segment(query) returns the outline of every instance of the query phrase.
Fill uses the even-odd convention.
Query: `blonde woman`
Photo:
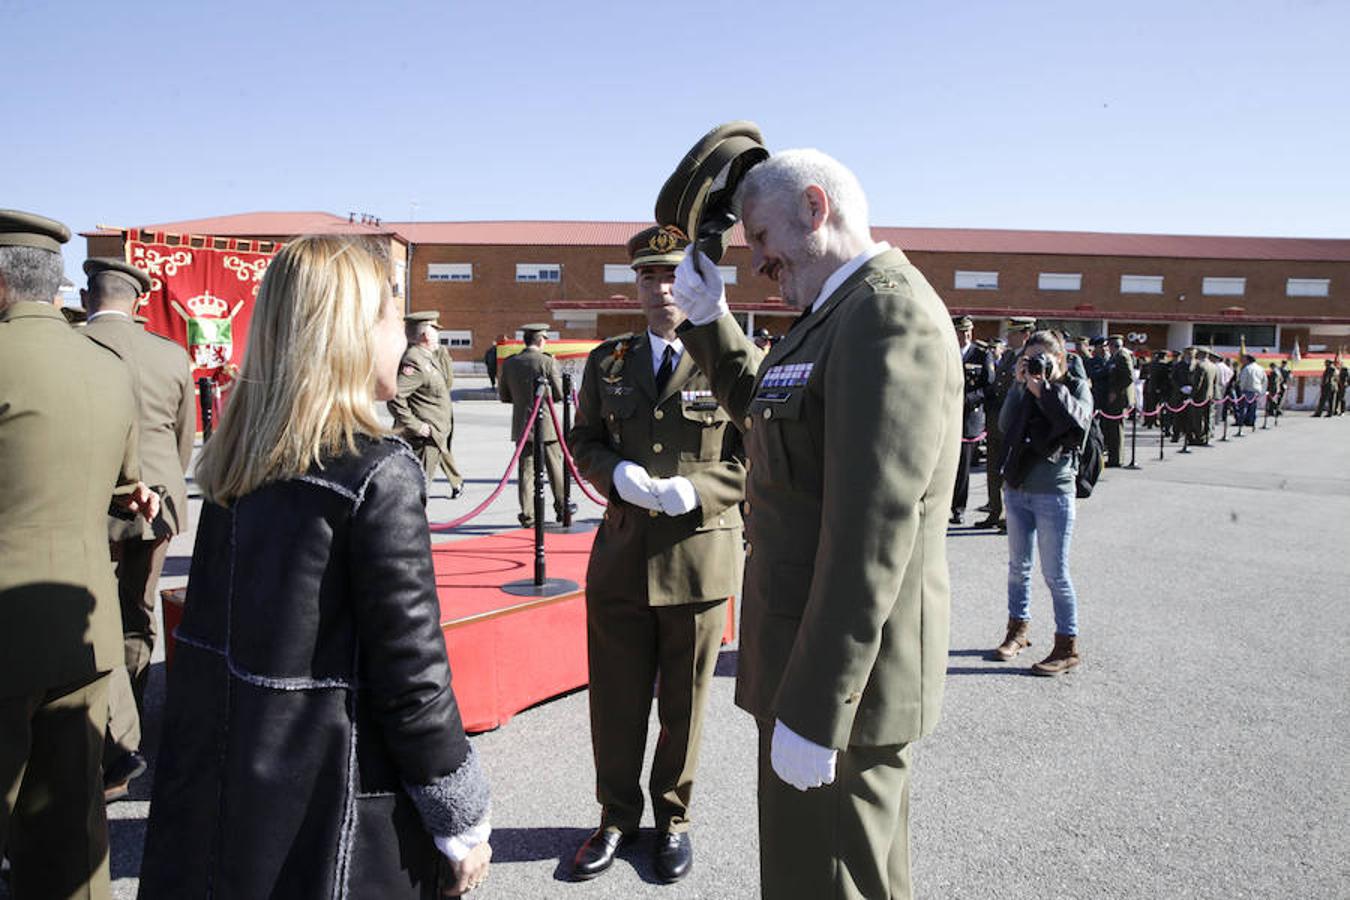
[[[460,722],[439,624],[420,465],[405,444],[384,434],[371,405],[394,397],[404,338],[401,312],[390,294],[388,269],[359,243],[332,237],[305,237],[288,244],[272,262],[261,285],[242,373],[217,433],[203,451],[195,473],[204,497],[183,623],[178,630],[141,877],[141,897],[426,898],[467,892],[487,876],[489,788]]]

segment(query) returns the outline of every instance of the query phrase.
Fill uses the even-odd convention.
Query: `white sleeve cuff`
[[[461,834],[447,837],[434,836],[434,842],[438,850],[451,861],[457,864],[463,861],[475,847],[488,841],[491,833],[490,821],[486,818]]]

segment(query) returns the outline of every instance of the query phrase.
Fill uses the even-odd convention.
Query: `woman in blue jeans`
[[[1068,559],[1075,515],[1077,457],[1093,420],[1093,402],[1087,381],[1068,375],[1064,344],[1054,332],[1038,330],[1027,341],[1016,366],[1016,381],[1001,410],[1000,425],[1006,435],[1003,468],[1010,557],[1008,583],[1009,619],[1005,641],[992,652],[997,659],[1011,660],[1030,644],[1030,597],[1033,542],[1039,550],[1042,574],[1052,594],[1056,629],[1053,649],[1047,657],[1031,666],[1033,674],[1056,676],[1078,665],[1076,594],[1069,573]]]

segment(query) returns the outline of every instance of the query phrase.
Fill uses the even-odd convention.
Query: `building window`
[[[997,290],[999,273],[995,271],[991,272],[965,271],[957,270],[954,277],[954,288],[966,290]]]
[[[729,285],[737,285],[737,270],[735,266],[724,266],[718,265],[717,269],[722,278],[724,284]]]
[[[472,330],[444,330],[439,332],[439,344],[452,349],[467,349],[473,346]]]
[[[1330,279],[1302,278],[1288,278],[1286,285],[1286,295],[1290,297],[1329,297]]]
[[[1207,277],[1203,279],[1202,294],[1209,296],[1242,296],[1245,292],[1245,278],[1239,277]]]
[[[1081,273],[1039,273],[1038,288],[1044,291],[1077,291],[1081,289]]]
[[[473,267],[471,263],[430,263],[427,268],[427,280],[432,282],[441,281],[451,281],[468,282],[473,280]]]
[[[604,269],[604,282],[611,284],[636,283],[636,272],[630,265],[622,264],[605,264]]]
[[[516,264],[516,282],[549,282],[556,283],[561,281],[562,271],[562,264]]]
[[[1257,325],[1238,323],[1196,323],[1193,327],[1193,340],[1195,344],[1202,345],[1235,348],[1241,345],[1244,338],[1248,350],[1258,352],[1264,349],[1273,349],[1276,345],[1276,330],[1274,325]]]
[[[1162,294],[1164,277],[1151,275],[1121,275],[1120,290],[1122,294]]]

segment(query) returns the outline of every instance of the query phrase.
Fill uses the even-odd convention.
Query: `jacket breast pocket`
[[[625,423],[630,423],[637,410],[637,398],[631,394],[604,394],[601,403],[601,414],[613,445],[620,448],[623,444],[624,432],[626,428]]]
[[[762,459],[755,459],[756,466],[763,462],[770,483],[785,485],[791,484],[794,476],[793,451],[801,452],[802,448],[795,443],[806,439],[802,425],[802,419],[805,396],[803,390],[799,389],[780,400],[774,400],[757,397],[751,402],[750,415],[753,421],[752,430],[758,433],[758,440],[764,448]]]
[[[711,462],[721,459],[725,426],[729,423],[730,418],[715,401],[701,401],[682,402],[681,411],[685,426],[685,440],[681,441],[680,460]]]

